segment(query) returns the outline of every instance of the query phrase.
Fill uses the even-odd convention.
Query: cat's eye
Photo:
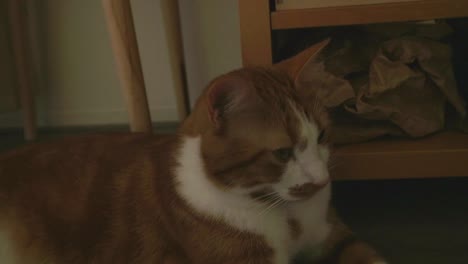
[[[294,153],[292,148],[280,148],[273,151],[274,156],[280,161],[282,162],[286,162],[290,160],[292,158]]]
[[[325,139],[325,131],[323,130],[321,130],[317,139],[317,143],[320,144],[324,143]]]

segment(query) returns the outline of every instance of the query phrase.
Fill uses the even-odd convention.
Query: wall
[[[39,2],[37,9],[41,25],[39,30],[41,39],[42,74],[37,83],[39,87],[37,94],[39,121],[41,126],[91,125],[98,124],[126,124],[128,119],[115,69],[103,12],[100,0],[48,0]],[[160,11],[160,0],[133,0],[132,6],[148,96],[153,121],[172,121],[177,120],[177,111],[168,64],[168,58],[166,52],[167,46]],[[0,126],[17,126],[22,123],[18,113],[0,114]]]
[[[187,78],[191,105],[193,105],[196,99],[211,79],[219,75],[241,66],[241,56],[238,0],[179,0],[185,58],[187,69]]]
[[[0,113],[7,111],[11,111],[17,109],[17,100],[15,91],[17,85],[14,78],[14,73],[12,67],[13,63],[13,59],[11,53],[11,47],[9,43],[8,26],[8,20],[5,13],[7,13],[4,1],[0,1]]]
[[[123,124],[128,120],[115,69],[101,4],[99,0],[41,0],[38,7],[41,25],[40,35],[42,39],[42,78],[38,78],[38,83],[44,83],[37,93],[40,126],[90,125],[99,124]],[[192,106],[200,93],[211,79],[221,74],[241,66],[240,38],[237,0],[179,0],[185,57],[187,65],[187,77],[190,99]],[[175,98],[172,88],[172,81],[168,65],[167,46],[161,17],[159,0],[131,0],[150,106],[153,121],[177,121],[177,111]],[[22,125],[19,113],[0,114],[0,127]]]

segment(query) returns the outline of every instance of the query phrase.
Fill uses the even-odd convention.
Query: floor
[[[468,177],[465,178],[453,178],[414,180],[371,181],[347,181],[335,182],[334,189],[333,202],[344,220],[354,229],[359,236],[372,244],[393,263],[404,264],[468,264]],[[60,137],[72,134],[106,131],[126,131],[126,127],[118,127],[49,129],[41,131],[40,140]],[[24,143],[20,130],[0,131],[0,151],[9,149]],[[155,127],[156,132],[169,133],[175,129],[175,124],[162,124]]]
[[[345,222],[351,226],[364,239],[370,242],[382,252],[392,263],[407,264],[413,263],[420,264],[468,264],[468,177],[464,178],[455,178],[412,180],[337,182],[334,186],[334,202]]]

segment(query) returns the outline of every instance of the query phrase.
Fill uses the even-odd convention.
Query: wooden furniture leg
[[[270,11],[269,0],[239,0],[240,25],[241,37],[242,57],[244,66],[253,65],[272,65],[272,60],[271,29],[270,22]]]
[[[33,90],[33,78],[30,57],[31,59],[31,51],[29,46],[29,35],[27,15],[27,1],[21,0],[8,0],[8,8],[11,37],[18,83],[20,103],[23,112],[24,134],[26,140],[34,140],[37,136],[36,114]]]
[[[138,47],[134,28],[133,19],[130,2],[129,0],[102,0],[102,2],[105,13],[112,46],[118,70],[118,73],[126,101],[129,114],[130,124],[130,128],[132,132],[151,132],[152,128],[143,75],[140,60]]]
[[[186,80],[185,75],[185,68],[181,29],[179,13],[179,6],[177,0],[161,0],[161,7],[166,35],[167,42],[172,76],[174,81],[174,86],[177,103],[179,119],[182,121],[189,114],[189,105]]]

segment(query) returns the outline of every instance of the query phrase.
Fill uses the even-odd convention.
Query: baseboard
[[[127,132],[130,130],[128,124],[115,124],[111,125],[86,125],[66,126],[62,126],[38,127],[38,134],[46,134],[50,133],[55,134],[67,134],[84,133],[115,132]],[[173,122],[152,122],[153,131],[157,133],[172,133],[176,132],[180,124],[180,123],[175,121]],[[23,127],[0,127],[0,135],[11,134],[22,135],[23,131]]]
[[[124,125],[128,124],[128,115],[126,109],[115,109],[111,110],[105,109],[103,110],[100,109],[96,110],[85,110],[73,111],[53,110],[49,110],[46,114],[42,113],[38,113],[38,127],[63,127],[76,126],[80,127],[85,126],[97,126],[120,125]],[[178,122],[178,114],[176,108],[166,107],[155,108],[150,109],[151,118],[154,123],[174,122]],[[15,112],[0,114],[0,129],[5,128],[19,128],[23,126],[21,114],[20,110]]]

